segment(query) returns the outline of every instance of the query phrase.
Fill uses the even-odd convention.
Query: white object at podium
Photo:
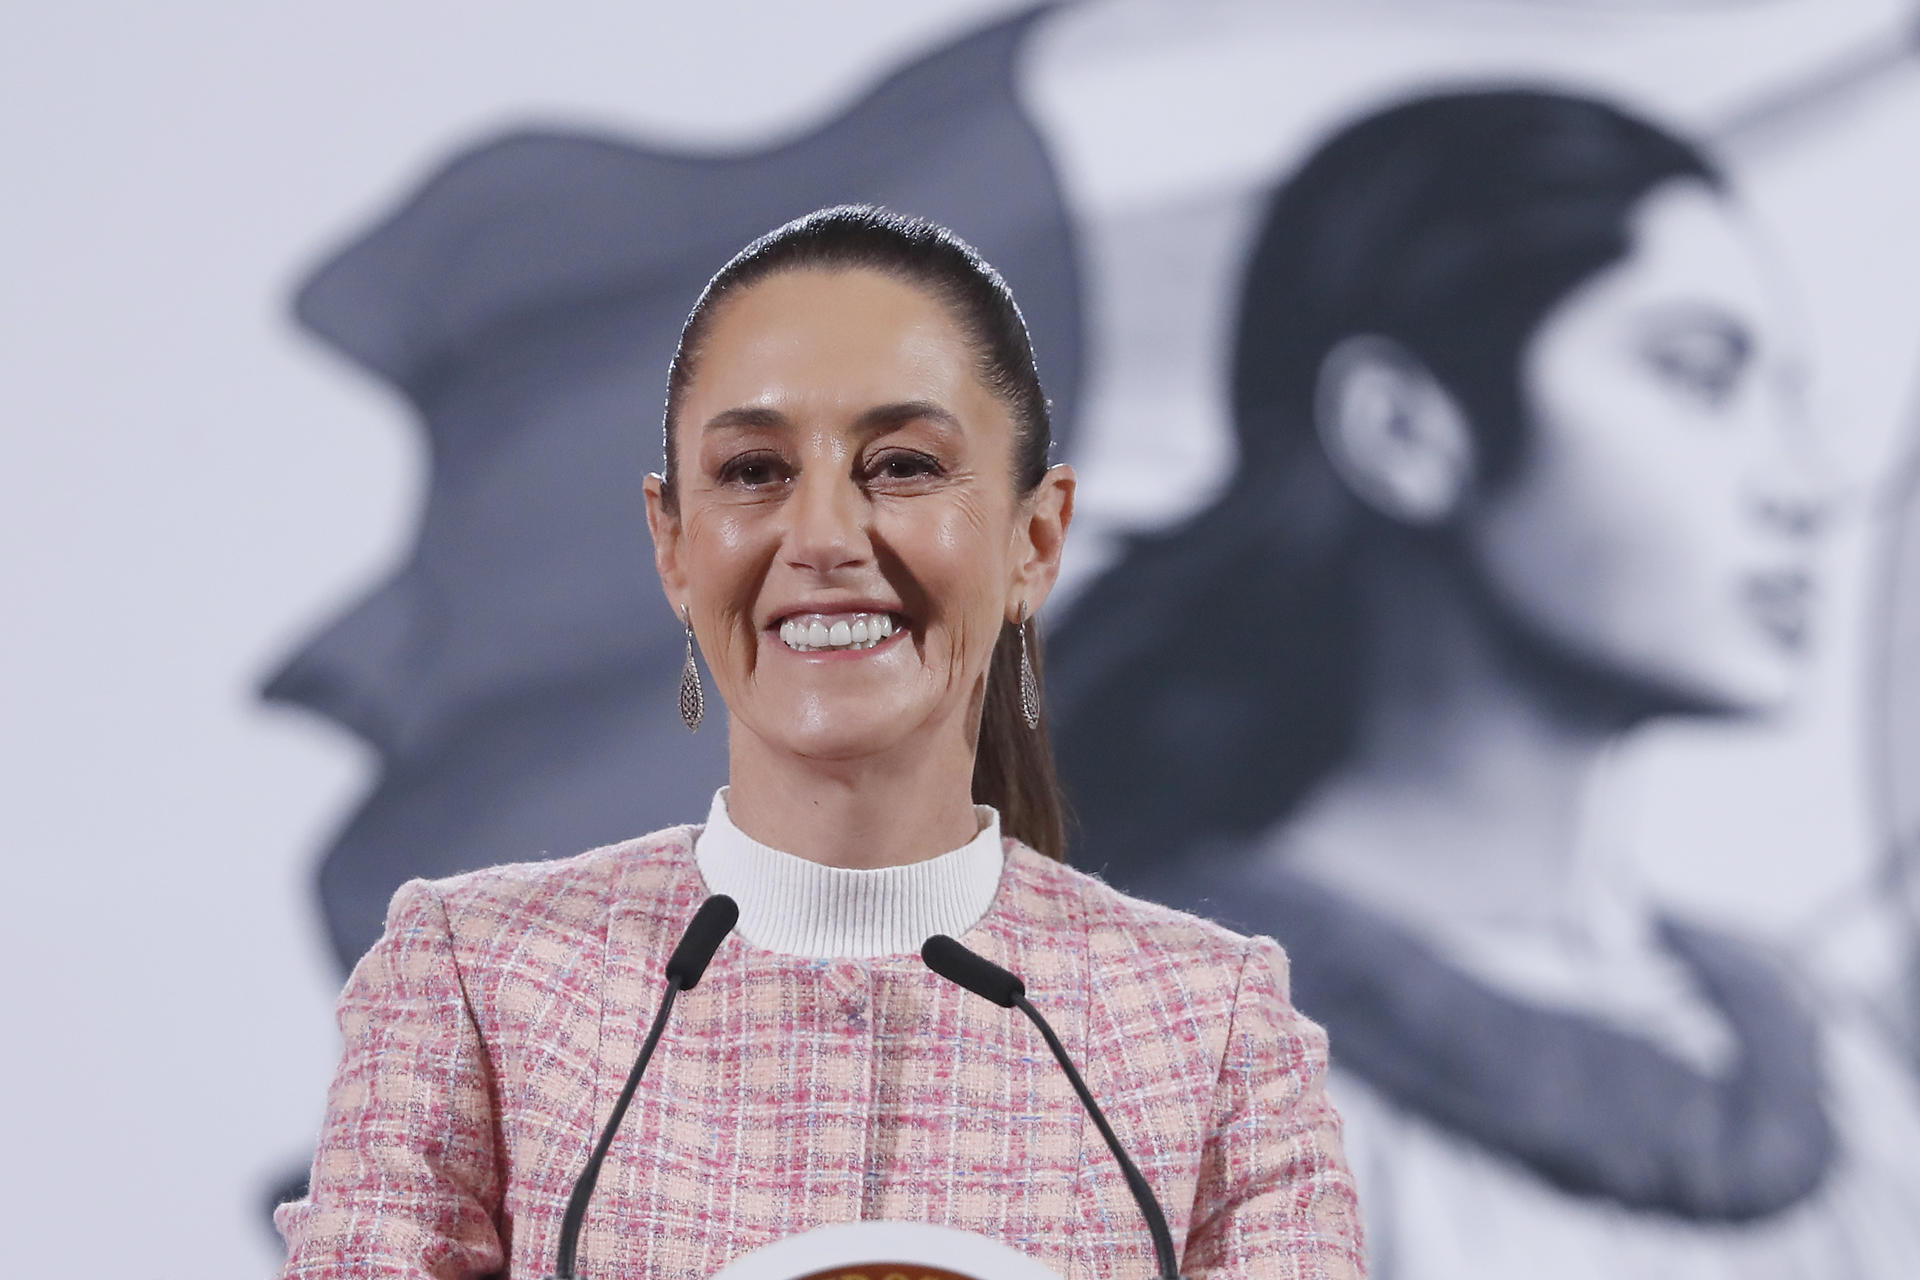
[[[1011,1247],[975,1233],[923,1223],[887,1221],[864,1221],[829,1225],[774,1242],[734,1260],[714,1276],[713,1280],[876,1280],[1054,1280],[1062,1280],[1058,1273]]]

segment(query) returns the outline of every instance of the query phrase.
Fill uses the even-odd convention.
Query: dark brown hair
[[[670,368],[663,427],[665,462],[663,497],[670,510],[676,505],[675,424],[719,303],[773,275],[796,270],[872,270],[921,289],[947,307],[974,349],[980,379],[1010,411],[1014,429],[1012,472],[1018,493],[1031,494],[1046,473],[1052,436],[1048,404],[1038,376],[1026,325],[1005,281],[972,247],[936,223],[868,205],[843,205],[815,211],[753,241],[713,276],[690,311]],[[999,809],[1003,830],[1050,858],[1063,859],[1067,842],[1065,810],[1044,713],[1037,729],[1027,729],[1019,709],[1018,680],[1021,641],[1018,627],[1004,623],[989,668],[972,784],[973,800]],[[1037,636],[1031,638],[1030,658],[1037,677],[1042,669]]]

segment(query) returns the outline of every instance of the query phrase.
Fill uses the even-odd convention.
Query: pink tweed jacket
[[[1023,1017],[951,986],[911,956],[821,960],[763,952],[733,935],[724,942],[698,988],[682,997],[602,1173],[580,1248],[579,1273],[588,1280],[703,1280],[742,1252],[818,1225],[865,1218],[925,1220],[1009,1242],[1074,1280],[1153,1276],[1151,1244],[1117,1167],[1034,1027]],[[696,827],[679,827],[561,861],[509,866],[401,888],[380,941],[355,969],[339,1004],[345,1043],[314,1165],[310,1196],[276,1215],[289,1249],[286,1278],[543,1276],[549,1273],[569,1188],[610,1110],[662,993],[664,961],[706,891],[691,853]],[[1325,1036],[1290,1006],[1281,948],[1127,897],[1012,840],[994,907],[961,941],[1023,976],[1031,999],[1052,1022],[1165,1208],[1189,1278],[1362,1276],[1359,1215],[1334,1113],[1324,1095]]]

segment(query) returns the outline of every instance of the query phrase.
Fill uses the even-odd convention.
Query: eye
[[[939,460],[928,454],[913,450],[895,448],[883,451],[869,461],[866,472],[869,481],[905,481],[937,476],[944,471]]]
[[[1732,324],[1698,323],[1670,328],[1651,336],[1643,348],[1643,355],[1656,374],[1676,390],[1711,407],[1720,407],[1733,398],[1751,361],[1753,342],[1744,329]]]
[[[753,489],[761,489],[781,483],[791,477],[784,460],[777,454],[767,451],[753,451],[729,459],[718,468],[717,478],[722,485]]]

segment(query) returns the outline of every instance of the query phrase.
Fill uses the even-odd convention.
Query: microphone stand
[[[664,1029],[678,993],[682,990],[679,977],[670,977],[663,999],[644,1042],[609,1118],[587,1163],[574,1185],[562,1221],[553,1280],[574,1280],[577,1245],[587,1207],[596,1185],[600,1170],[627,1109]]]
[[[738,908],[733,898],[716,893],[701,904],[666,965],[667,984],[663,999],[609,1119],[571,1193],[562,1220],[554,1274],[548,1280],[574,1280],[577,1247],[586,1211],[606,1156],[665,1027],[679,992],[694,989],[716,950],[738,920]]]
[[[1147,1181],[1127,1154],[1053,1029],[1026,997],[1023,981],[1011,972],[982,957],[946,935],[934,935],[922,947],[922,959],[935,973],[1001,1006],[1019,1009],[1038,1029],[1115,1158],[1144,1219],[1152,1240],[1160,1280],[1182,1280],[1170,1233],[1163,1212]]]

